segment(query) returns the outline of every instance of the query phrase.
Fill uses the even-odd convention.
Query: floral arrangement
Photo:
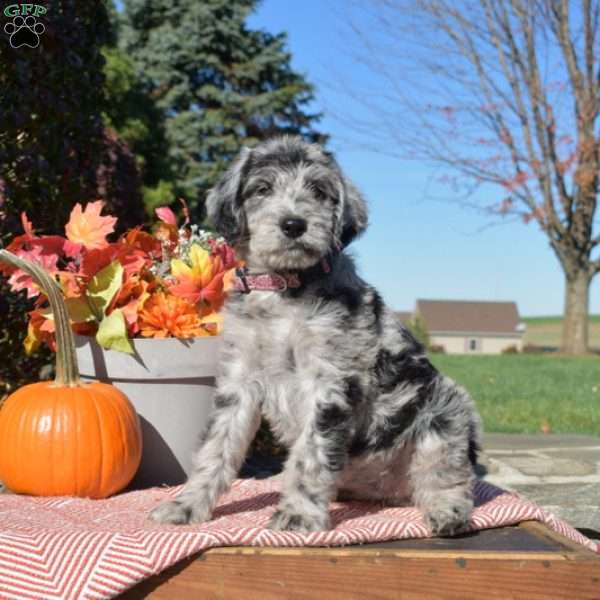
[[[220,322],[218,312],[222,305],[227,284],[237,264],[233,250],[224,239],[190,224],[187,209],[184,204],[185,223],[178,228],[175,213],[166,207],[156,209],[160,221],[152,233],[134,227],[113,241],[108,239],[115,229],[117,218],[101,214],[105,203],[98,201],[73,207],[64,235],[37,235],[26,214],[21,215],[24,233],[14,238],[6,249],[16,255],[37,262],[52,276],[63,291],[73,330],[84,335],[95,335],[99,344],[105,348],[133,353],[130,337],[169,337],[186,338],[219,334]],[[9,283],[13,291],[26,290],[28,298],[35,298],[34,310],[30,312],[25,348],[29,355],[45,342],[54,350],[54,323],[47,299],[29,274],[12,267],[0,266],[0,271],[9,277]]]

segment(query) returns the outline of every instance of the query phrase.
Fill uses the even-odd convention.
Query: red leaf
[[[172,210],[168,207],[161,207],[156,209],[155,208],[155,213],[160,220],[170,225],[177,225],[176,217]]]

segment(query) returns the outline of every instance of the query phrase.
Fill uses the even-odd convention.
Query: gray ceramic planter
[[[83,380],[97,380],[113,384],[128,396],[140,417],[143,434],[143,450],[141,464],[129,488],[136,489],[166,484],[173,485],[183,483],[191,470],[193,454],[200,434],[203,430],[213,409],[213,401],[220,337],[203,337],[190,340],[166,339],[132,339],[136,354],[130,355],[114,351],[107,351],[100,347],[93,338],[77,336],[76,343],[80,372]]]

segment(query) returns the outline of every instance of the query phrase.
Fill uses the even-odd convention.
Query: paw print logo
[[[22,46],[27,46],[31,48],[36,48],[39,44],[39,37],[45,30],[45,26],[32,15],[28,15],[27,17],[15,16],[12,22],[5,23],[4,32],[10,36],[9,41],[11,46],[16,49]]]

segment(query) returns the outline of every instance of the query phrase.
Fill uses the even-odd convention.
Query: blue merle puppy
[[[224,309],[224,333],[214,412],[195,458],[195,469],[178,498],[155,507],[150,516],[158,522],[178,524],[207,522],[219,497],[234,481],[263,414],[289,453],[282,477],[282,499],[268,526],[282,530],[315,531],[330,528],[329,502],[337,498],[372,500],[396,505],[413,503],[421,509],[434,534],[452,534],[466,527],[473,505],[472,489],[480,426],[473,402],[465,391],[432,367],[423,347],[383,302],[376,290],[361,279],[344,248],[367,227],[367,205],[329,153],[296,137],[281,137],[243,150],[208,197],[208,214],[218,231],[232,242],[248,267],[240,291],[230,295]],[[273,274],[290,283],[280,289],[254,290],[247,282],[262,274]]]

